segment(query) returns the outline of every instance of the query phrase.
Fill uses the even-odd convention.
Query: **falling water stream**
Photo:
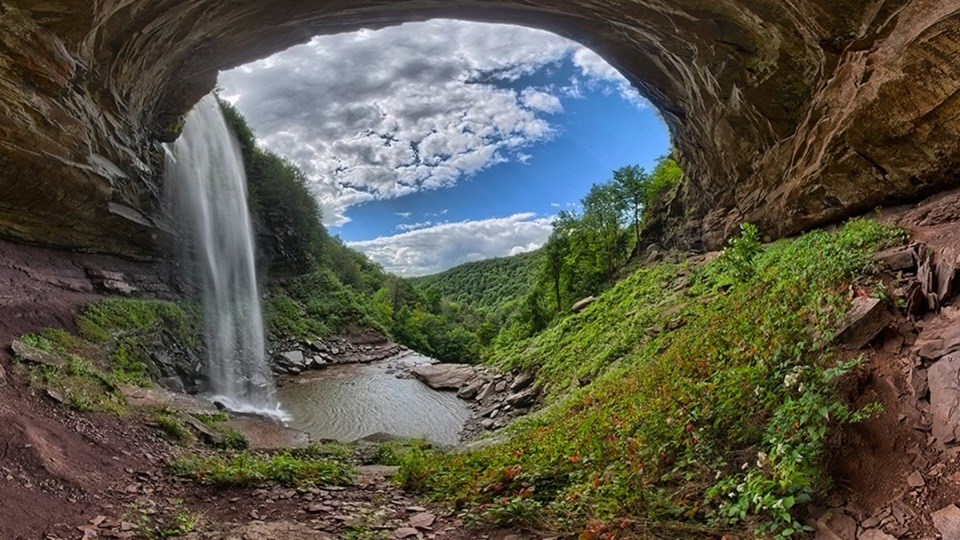
[[[229,130],[215,97],[207,96],[201,100],[187,117],[181,137],[168,148],[166,170],[169,198],[176,208],[186,242],[185,253],[187,267],[195,270],[203,301],[207,353],[206,374],[209,384],[210,399],[221,402],[231,410],[264,414],[284,419],[285,415],[279,405],[272,376],[266,360],[264,328],[256,276],[253,231],[247,207],[245,173],[239,145]]]

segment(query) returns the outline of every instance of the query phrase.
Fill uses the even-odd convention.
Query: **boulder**
[[[932,365],[927,371],[927,379],[930,395],[930,410],[932,418],[932,433],[940,445],[945,446],[960,442],[960,353],[954,353],[943,358]]]
[[[485,403],[494,393],[495,385],[493,382],[487,382],[479,392],[476,397],[476,401]]]
[[[171,376],[169,377],[163,377],[158,379],[157,383],[161,386],[173,392],[186,393],[184,385],[182,381],[179,377],[175,376]]]
[[[284,363],[297,366],[303,366],[305,359],[303,352],[299,350],[292,350],[290,351],[282,352],[280,356],[284,359]]]
[[[483,379],[478,377],[459,389],[457,396],[465,400],[471,400],[477,397],[480,392],[484,387],[487,382]]]
[[[476,376],[476,372],[473,366],[465,364],[448,364],[443,363],[431,365],[417,366],[411,370],[412,375],[434,389],[439,390],[457,390],[465,385],[469,381]]]
[[[902,246],[890,248],[876,253],[873,257],[874,261],[882,264],[887,269],[895,272],[914,269],[917,265],[915,254],[915,247],[911,245],[909,246]]]
[[[522,390],[526,388],[532,384],[535,379],[535,374],[530,372],[522,372],[516,377],[509,387],[511,391],[516,392]]]
[[[596,297],[592,296],[589,296],[578,301],[571,306],[571,312],[578,313],[582,311],[596,300]]]
[[[931,516],[934,526],[940,532],[942,539],[960,539],[960,508],[952,504],[932,513]]]
[[[539,389],[536,387],[530,387],[522,391],[512,394],[507,397],[507,403],[512,406],[518,408],[530,407],[535,403],[539,393]]]
[[[860,349],[871,341],[885,328],[892,322],[893,316],[884,304],[878,298],[864,297],[857,297],[852,301],[851,306],[845,317],[844,322],[836,336],[838,342],[853,349]]]
[[[922,358],[929,361],[934,361],[942,357],[960,350],[960,310],[953,308],[944,308],[936,318],[927,323],[914,345],[914,351]]]
[[[55,354],[44,351],[17,339],[12,342],[11,347],[13,351],[21,360],[32,363],[37,364],[59,367],[67,365],[67,360]]]

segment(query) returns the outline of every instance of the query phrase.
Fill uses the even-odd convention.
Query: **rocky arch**
[[[439,17],[513,23],[547,29],[590,46],[624,73],[663,113],[691,180],[678,201],[674,240],[713,248],[743,219],[755,222],[772,235],[787,234],[882,204],[906,199],[955,184],[960,161],[960,69],[960,0],[329,0],[0,0],[0,234],[33,242],[142,257],[153,255],[164,234],[159,204],[158,142],[174,136],[178,117],[215,85],[217,71],[265,56],[316,35]]]

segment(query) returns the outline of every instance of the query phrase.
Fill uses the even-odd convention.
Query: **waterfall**
[[[166,183],[169,202],[173,205],[184,240],[185,268],[192,269],[203,298],[207,359],[205,372],[209,383],[210,399],[219,401],[232,410],[265,414],[281,418],[285,417],[278,403],[271,373],[266,361],[264,328],[256,276],[253,231],[247,207],[246,178],[239,144],[229,129],[215,97],[211,95],[202,99],[187,117],[181,137],[167,148]]]

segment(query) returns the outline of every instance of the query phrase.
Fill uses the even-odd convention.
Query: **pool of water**
[[[458,435],[470,414],[470,408],[452,392],[439,392],[412,378],[396,378],[398,364],[414,365],[433,362],[428,358],[417,355],[407,355],[375,363],[332,366],[320,371],[310,372],[289,381],[277,391],[283,409],[290,415],[289,427],[309,433],[313,438],[333,439],[345,442],[353,441],[373,434],[382,433],[404,438],[422,438],[438,444],[453,445],[458,444]]]

